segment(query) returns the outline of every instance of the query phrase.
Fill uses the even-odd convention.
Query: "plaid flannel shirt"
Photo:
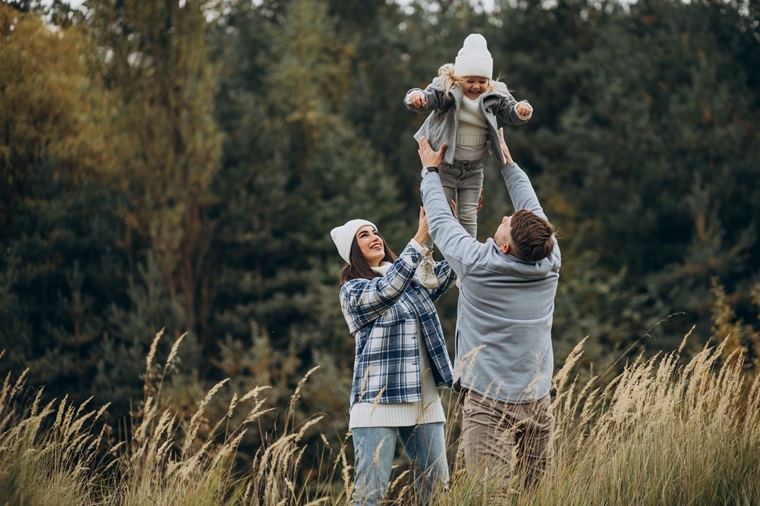
[[[418,339],[421,334],[429,352],[432,371],[437,386],[450,388],[452,384],[452,369],[439,319],[433,303],[454,283],[456,276],[446,261],[439,262],[435,271],[439,281],[439,288],[426,289],[415,279],[415,271],[424,256],[410,243],[382,278],[349,280],[340,289],[341,308],[351,333],[355,338],[356,350],[350,405],[358,402],[402,403],[422,401],[422,389]]]

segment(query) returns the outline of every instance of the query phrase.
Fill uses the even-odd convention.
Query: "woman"
[[[451,388],[452,379],[451,363],[446,349],[440,322],[433,304],[455,281],[455,275],[445,260],[434,267],[440,285],[434,289],[422,288],[414,272],[428,250],[421,245],[430,238],[424,210],[420,210],[418,231],[397,259],[373,224],[365,220],[352,220],[332,230],[331,235],[341,256],[348,264],[341,271],[340,306],[356,343],[349,424],[354,441],[356,477],[353,503],[357,505],[375,505],[383,501],[389,482],[397,435],[401,437],[406,452],[413,466],[415,486],[423,503],[428,504],[433,490],[448,486],[449,473],[445,451],[444,428],[445,417],[436,386]]]

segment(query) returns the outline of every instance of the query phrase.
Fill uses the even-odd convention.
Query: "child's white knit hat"
[[[350,264],[350,257],[351,247],[356,234],[359,229],[367,225],[371,226],[377,230],[377,227],[372,223],[366,220],[360,219],[355,219],[347,222],[343,225],[332,229],[330,234],[337,248],[340,255],[346,262]]]
[[[493,60],[490,53],[487,48],[487,41],[481,34],[471,34],[466,37],[462,48],[459,51],[455,61],[455,67],[454,74],[458,76],[474,76],[492,78],[493,64]]]

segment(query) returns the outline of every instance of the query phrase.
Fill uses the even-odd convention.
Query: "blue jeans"
[[[372,427],[351,429],[355,450],[355,465],[356,471],[355,488],[352,504],[356,506],[378,505],[382,503],[386,493],[390,478],[397,437],[399,435],[412,465],[415,488],[424,504],[429,504],[433,492],[442,490],[448,486],[449,473],[445,449],[444,423],[432,423],[405,427]]]

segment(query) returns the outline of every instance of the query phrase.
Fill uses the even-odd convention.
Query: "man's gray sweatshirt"
[[[553,353],[551,333],[555,297],[561,262],[560,250],[555,236],[553,252],[546,259],[536,262],[523,261],[510,254],[503,254],[491,237],[484,244],[471,237],[453,217],[442,188],[438,173],[429,173],[423,179],[421,187],[425,209],[432,238],[459,278],[460,288],[455,342],[454,381],[465,388],[504,402],[520,403],[533,401],[549,395],[553,370]],[[509,163],[501,171],[515,210],[526,209],[546,219],[526,173],[516,163]]]

